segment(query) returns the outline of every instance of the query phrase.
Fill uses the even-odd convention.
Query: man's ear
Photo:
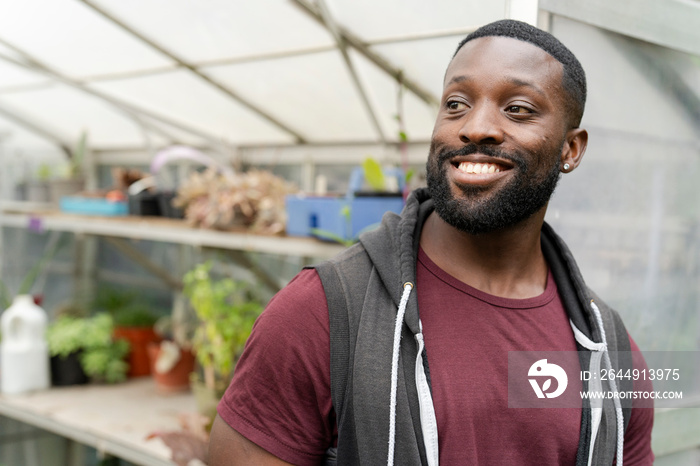
[[[561,170],[564,172],[569,172],[575,169],[580,163],[586,150],[588,139],[588,135],[586,130],[581,128],[575,128],[569,130],[566,135],[566,141],[562,149],[561,160]]]

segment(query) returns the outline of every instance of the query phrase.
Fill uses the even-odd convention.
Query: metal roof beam
[[[140,33],[130,26],[116,18],[106,11],[89,0],[79,0],[83,3],[105,18],[145,44],[156,50],[199,77],[210,85],[214,87],[280,129],[294,137],[298,143],[304,143],[305,139],[302,135],[275,117],[230,88],[219,83],[201,71],[194,65],[186,61]]]
[[[386,139],[383,130],[370,100],[367,92],[361,81],[347,50],[347,46],[343,38],[324,1],[325,0],[317,0],[320,12],[327,29],[330,31],[337,44],[352,80],[360,96],[367,113],[381,142],[385,143]]]
[[[198,69],[204,68],[224,66],[249,63],[322,53],[337,50],[337,45],[323,45],[252,54],[248,55],[199,61],[190,64]],[[478,27],[469,27],[425,32],[377,38],[363,42],[367,46],[371,46],[393,44],[444,38],[458,36],[462,37],[474,31]],[[169,73],[183,68],[175,64],[147,69],[83,76],[79,81],[86,83],[145,77]],[[47,83],[36,83],[38,84],[17,85],[0,87],[0,94],[32,90],[47,86]]]
[[[175,143],[179,142],[177,138],[168,133],[160,127],[150,124],[142,119],[141,115],[147,117],[214,143],[220,145],[218,138],[173,120],[127,103],[89,87],[83,83],[64,76],[36,59],[7,41],[0,39],[0,43],[11,49],[22,56],[26,63],[0,54],[0,59],[20,67],[42,74],[62,83],[105,101],[120,110],[137,123]]]
[[[64,139],[50,131],[35,124],[27,118],[25,118],[16,112],[8,109],[4,106],[0,104],[0,114],[9,120],[23,127],[29,131],[49,141],[54,144],[59,148],[70,158],[71,156],[71,151],[68,143]]]
[[[360,38],[341,26],[338,26],[338,32],[344,43],[352,47],[401,84],[423,101],[430,105],[437,106],[439,102],[439,99],[418,83],[406,77],[402,70],[396,67],[383,57],[374,51],[364,42]],[[291,0],[321,24],[326,26],[323,16],[318,7],[314,5],[307,0]]]

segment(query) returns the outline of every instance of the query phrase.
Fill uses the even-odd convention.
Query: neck
[[[546,207],[528,219],[509,228],[485,234],[471,235],[456,229],[445,222],[434,212],[428,218],[423,227],[420,242],[421,246],[430,259],[444,271],[461,281],[479,290],[496,296],[517,299],[523,299],[538,296],[545,290],[548,272],[548,268],[541,249],[540,234]]]

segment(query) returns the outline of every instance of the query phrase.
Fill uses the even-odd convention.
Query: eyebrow
[[[519,87],[526,87],[531,89],[536,92],[542,96],[546,96],[546,95],[542,88],[530,82],[524,81],[517,78],[511,77],[506,79],[512,84]],[[473,79],[471,76],[465,75],[459,75],[453,77],[446,85],[445,87],[466,81],[469,81]]]

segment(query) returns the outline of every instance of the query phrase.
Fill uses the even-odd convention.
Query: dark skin
[[[564,105],[566,95],[562,85],[563,66],[547,53],[535,46],[515,39],[500,37],[485,37],[465,43],[448,67],[441,107],[432,136],[432,157],[442,149],[458,149],[467,144],[493,145],[504,151],[520,150],[527,154],[546,149],[552,158],[548,160],[531,160],[529,176],[538,179],[552,164],[559,163],[562,171],[570,171],[579,165],[587,144],[586,130],[572,127]],[[540,245],[540,233],[546,210],[545,206],[529,218],[504,229],[477,235],[470,235],[455,228],[444,221],[435,213],[431,214],[424,225],[420,244],[428,256],[444,271],[475,288],[496,296],[519,299],[537,296],[545,290],[548,269]],[[457,185],[474,184],[485,189],[472,202],[478,202],[489,197],[512,179],[517,168],[510,161],[475,154],[446,162],[453,195],[464,197]],[[455,165],[462,162],[477,162],[496,165],[501,172],[476,174],[461,172]],[[568,170],[563,169],[565,163],[570,164]]]
[[[553,163],[570,164],[569,172],[579,165],[587,144],[587,133],[584,129],[572,128],[565,110],[565,93],[562,86],[562,65],[547,53],[529,43],[502,37],[485,37],[468,42],[456,55],[447,70],[443,99],[432,137],[432,147],[437,151],[447,148],[454,150],[468,143],[493,144],[504,150],[520,150],[530,154],[545,147],[552,160],[531,160],[531,176],[537,178]],[[540,233],[546,210],[545,206],[528,219],[504,229],[485,234],[471,235],[460,231],[445,222],[435,212],[426,220],[421,237],[421,245],[428,256],[442,269],[459,280],[492,295],[519,299],[537,296],[545,290],[548,269],[540,247]],[[212,428],[209,455],[209,466],[240,465],[273,466],[288,464],[245,438],[217,416]],[[478,196],[486,199],[510,180],[516,167],[510,162],[474,154],[457,161],[486,163],[499,167],[499,173],[464,174],[451,163],[448,172],[455,196],[461,196],[457,184],[472,183],[486,188]]]

